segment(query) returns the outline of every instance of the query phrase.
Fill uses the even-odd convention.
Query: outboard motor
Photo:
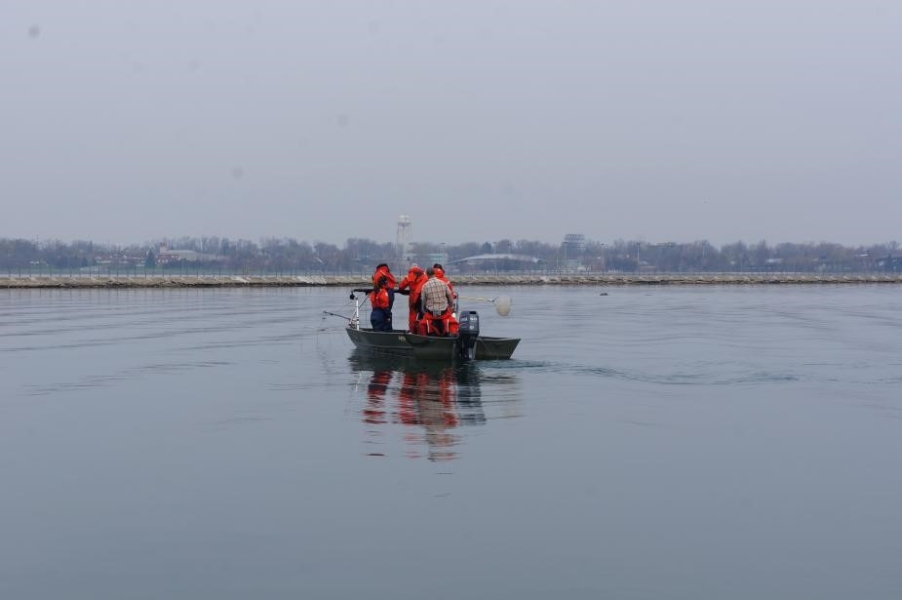
[[[459,326],[457,348],[458,357],[468,360],[472,360],[475,356],[475,351],[478,335],[479,337],[479,318],[476,311],[463,311],[458,315]]]

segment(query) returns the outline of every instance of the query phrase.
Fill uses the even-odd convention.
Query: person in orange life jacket
[[[387,278],[383,276],[378,279],[377,284],[373,291],[368,294],[371,304],[371,309],[370,319],[373,331],[392,331],[392,317],[388,288],[389,283]]]
[[[386,263],[380,263],[377,267],[372,277],[374,288],[378,287],[378,283],[381,277],[386,277],[388,282],[389,312],[393,306],[395,291],[397,284],[394,276]]]
[[[416,328],[416,324],[420,310],[420,293],[422,285],[426,282],[427,278],[423,270],[417,264],[413,264],[407,274],[401,281],[397,293],[408,294],[409,316],[408,324],[410,332],[415,332]]]
[[[454,292],[452,284],[446,275],[442,265],[439,263],[435,263],[433,266],[433,270],[435,271],[436,277],[446,283],[453,293],[456,299],[457,296],[456,292]]]
[[[457,302],[458,295],[454,290],[452,284],[445,274],[443,267],[440,263],[434,263],[433,268],[437,278],[443,281],[451,291],[454,299],[452,305],[449,323],[449,329],[448,333],[455,334],[459,331],[459,323],[456,318]]]
[[[423,317],[418,323],[416,332],[422,335],[446,335],[451,331],[449,326],[454,302],[453,293],[447,284],[436,276],[435,269],[431,267],[425,272],[429,279],[422,287],[420,291],[420,297],[422,305]]]

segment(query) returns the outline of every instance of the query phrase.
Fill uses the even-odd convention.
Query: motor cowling
[[[475,356],[475,349],[479,332],[479,317],[477,311],[463,311],[459,314],[458,321],[459,325],[458,332],[458,354],[463,358],[472,360]]]

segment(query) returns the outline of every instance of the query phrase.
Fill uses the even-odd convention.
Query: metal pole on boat
[[[359,321],[359,317],[360,303],[358,298],[352,291],[351,296],[355,302],[355,308],[353,317],[348,325],[352,328],[358,330],[360,329]]]

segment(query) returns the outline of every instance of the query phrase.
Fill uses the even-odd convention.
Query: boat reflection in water
[[[459,427],[467,425],[483,425],[486,420],[482,404],[480,386],[480,367],[473,363],[463,363],[456,365],[421,363],[407,359],[378,356],[355,352],[349,359],[353,370],[361,375],[369,374],[368,382],[360,381],[359,392],[365,383],[365,403],[362,409],[363,421],[368,424],[368,444],[384,444],[384,431],[395,425],[405,426],[402,435],[407,456],[414,458],[427,458],[434,461],[448,461],[457,458],[456,447],[462,442]],[[384,456],[385,452],[371,451],[369,455]]]

